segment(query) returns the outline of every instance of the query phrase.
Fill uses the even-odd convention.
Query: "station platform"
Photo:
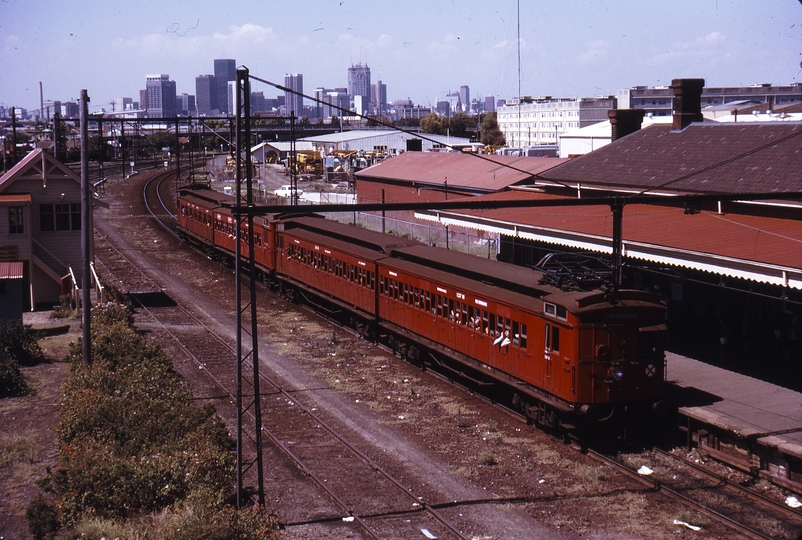
[[[734,460],[733,464],[783,477],[796,483],[802,482],[802,394],[798,392],[720,367],[672,353],[667,352],[667,398],[678,410],[681,428],[687,429],[689,440],[693,439],[717,458],[728,455]]]

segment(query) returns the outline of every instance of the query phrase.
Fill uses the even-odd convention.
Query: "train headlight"
[[[623,378],[624,374],[623,369],[619,366],[612,366],[610,370],[610,375],[614,381],[619,381]]]

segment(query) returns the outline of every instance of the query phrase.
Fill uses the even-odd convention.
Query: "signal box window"
[[[9,234],[24,234],[24,220],[23,207],[20,206],[16,207],[9,207]]]

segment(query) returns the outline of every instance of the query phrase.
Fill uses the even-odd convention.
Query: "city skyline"
[[[0,63],[17,68],[0,83],[0,104],[35,110],[39,108],[39,81],[43,83],[45,101],[77,99],[82,88],[89,90],[90,110],[109,109],[112,100],[138,95],[148,74],[165,73],[176,82],[176,92],[194,94],[196,77],[211,73],[213,58],[234,58],[258,77],[281,84],[285,73],[303,73],[306,88],[347,86],[348,67],[361,64],[370,66],[373,78],[387,84],[389,101],[409,98],[417,104],[433,106],[437,100],[467,84],[473,97],[490,96],[507,100],[518,95],[517,34],[517,1],[508,0],[491,5],[472,0],[459,3],[410,0],[403,9],[377,13],[375,4],[366,0],[308,1],[299,13],[282,4],[254,10],[252,3],[235,0],[224,5],[209,0],[145,2],[130,7],[85,0],[69,11],[54,0],[43,0],[34,11],[22,0],[4,0],[0,5]],[[521,48],[520,94],[582,97],[610,95],[635,85],[661,86],[678,77],[703,77],[709,86],[739,86],[764,83],[786,85],[801,81],[802,6],[795,0],[771,0],[751,6],[722,0],[680,1],[664,6],[586,1],[568,4],[520,5]],[[273,97],[281,92],[256,82],[251,89]]]

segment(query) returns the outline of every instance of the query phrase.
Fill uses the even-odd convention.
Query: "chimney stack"
[[[704,85],[704,79],[673,79],[671,86],[674,96],[673,125],[673,130],[682,130],[693,122],[700,122],[704,119],[701,110],[701,96]]]
[[[641,129],[642,123],[645,113],[644,109],[613,109],[608,111],[608,115],[611,125],[611,141],[615,141],[625,136],[635,132]]]

